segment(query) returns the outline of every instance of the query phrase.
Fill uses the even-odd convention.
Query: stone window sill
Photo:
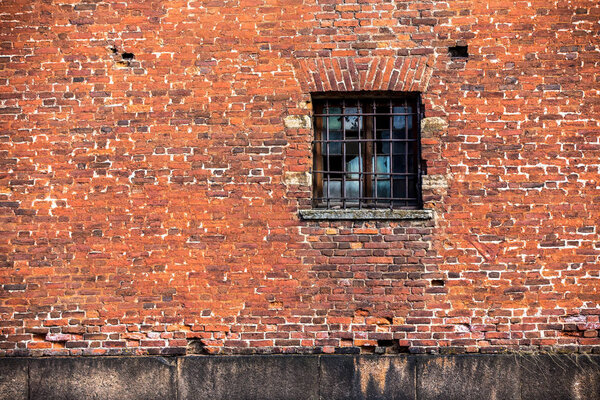
[[[412,210],[372,209],[309,209],[309,210],[299,210],[300,217],[305,220],[425,220],[433,218],[433,210]]]

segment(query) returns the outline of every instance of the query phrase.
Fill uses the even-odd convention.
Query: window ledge
[[[374,209],[310,209],[308,210],[300,210],[299,213],[302,219],[307,220],[425,220],[433,218],[433,210],[410,210]]]

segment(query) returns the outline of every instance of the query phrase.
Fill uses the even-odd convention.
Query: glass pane
[[[390,197],[390,181],[388,175],[376,175],[376,197],[383,198]],[[374,162],[376,170],[375,172],[382,173],[390,173],[390,156],[379,156],[379,154]]]
[[[415,116],[409,121],[411,121],[409,125],[409,138],[414,139],[418,139],[419,135],[418,128],[418,121],[417,116]]]
[[[360,197],[359,185],[359,181],[355,180],[357,181],[346,181],[345,186],[346,193],[346,197],[351,198],[356,198]]]
[[[402,131],[401,136],[402,137],[395,137],[395,139],[403,138],[404,137],[404,133],[406,117],[402,116],[394,116],[393,119],[393,129],[396,130]]]
[[[401,101],[394,101],[393,104],[393,113],[413,113],[413,106],[407,103],[407,102],[403,100]]]
[[[358,131],[359,127],[359,123],[360,117],[356,116],[346,116],[345,119],[345,129],[348,131]]]
[[[357,131],[359,128],[360,121],[361,117],[355,115],[353,116],[348,116],[344,117],[344,128],[348,131]],[[344,114],[355,114],[359,113],[359,108],[355,107],[348,107],[344,109]]]
[[[393,180],[393,189],[394,197],[397,198],[405,198],[406,196],[406,182],[405,178],[396,178],[394,179]]]
[[[389,133],[389,131],[380,131],[382,132],[377,132],[376,139],[378,140],[374,143],[376,144],[376,148],[375,150],[377,154],[389,154],[390,150]]]
[[[347,174],[347,179],[359,179],[359,174],[357,173],[361,172],[361,166],[362,164],[360,158],[357,156],[351,157],[353,156],[347,156],[346,159],[347,161],[346,166],[346,170],[350,174]],[[354,173],[350,173],[351,172],[356,172]]]
[[[330,180],[329,182],[325,179],[323,183],[324,191],[324,197],[333,198],[340,198],[341,196],[341,181],[334,180]]]
[[[352,155],[350,156],[358,155],[359,151],[359,143],[355,141],[356,142],[346,142],[346,152],[345,150],[346,155]]]
[[[417,171],[417,164],[418,160],[417,157],[418,153],[417,148],[418,145],[416,141],[414,142],[408,142],[407,145],[408,156],[407,157],[407,168],[408,172],[416,173]]]
[[[376,150],[377,154],[389,154],[390,150],[390,142],[386,141],[381,141],[376,143]]]
[[[393,157],[393,172],[396,173],[403,173],[407,172],[406,169],[406,165],[405,158],[402,156],[397,156]]]
[[[414,156],[411,154],[410,153],[407,157],[407,164],[406,166],[407,170],[406,172],[412,173],[416,173],[416,171],[414,163]]]
[[[342,154],[342,143],[340,142],[330,142],[329,145],[329,154]],[[342,140],[342,132],[340,131],[330,131],[329,134],[329,140],[331,141]]]
[[[375,163],[375,159],[373,161],[375,165],[376,164],[376,171],[374,172],[383,173],[389,173],[390,171],[389,158],[390,160],[389,156],[379,156],[378,154],[377,158],[377,162]]]
[[[342,128],[342,117],[338,116],[334,116],[336,117],[328,117],[329,129],[330,131],[335,130],[341,130]]]
[[[341,114],[342,112],[342,108],[340,107],[335,106],[330,104],[330,106],[326,111],[327,114]]]
[[[396,155],[402,155],[406,154],[407,146],[407,142],[394,142],[393,145],[393,154]]]
[[[378,180],[377,183],[377,197],[380,198],[389,198],[390,196],[390,181],[388,180],[384,180],[382,181]]]
[[[375,152],[381,154],[389,154],[390,150],[390,142],[388,141],[390,138],[390,132],[389,128],[390,124],[390,119],[389,115],[384,117],[376,117],[377,121],[376,128],[376,139],[377,139]]]
[[[408,181],[408,197],[412,198],[416,198],[416,182],[415,178],[411,177]]]

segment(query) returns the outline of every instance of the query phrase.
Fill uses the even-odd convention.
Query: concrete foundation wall
[[[201,356],[177,357],[4,358],[0,360],[0,399],[203,399],[446,399],[600,399],[600,355],[540,355],[374,356],[329,355],[291,356]]]

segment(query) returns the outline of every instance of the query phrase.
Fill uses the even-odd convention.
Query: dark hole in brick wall
[[[188,341],[186,350],[187,354],[196,355],[205,355],[209,354],[204,345],[200,339],[192,339]]]
[[[445,286],[445,281],[440,279],[435,279],[431,281],[431,285],[434,286],[442,287]]]
[[[134,54],[132,53],[127,52],[123,52],[122,54],[122,58],[125,60],[132,60],[134,58]]]
[[[409,353],[409,346],[400,346],[398,340],[391,340],[381,339],[377,341],[377,348],[375,349],[375,353],[380,354],[388,354]]]
[[[361,354],[375,354],[375,351],[376,347],[372,346],[362,346],[361,349]]]
[[[26,290],[27,286],[26,284],[5,284],[4,286],[3,284],[3,289],[7,291],[21,291]]]
[[[113,47],[110,47],[110,49],[115,55],[118,51],[118,50],[115,46],[111,46]]]
[[[450,56],[456,58],[468,58],[469,56],[468,51],[468,47],[467,45],[461,46],[456,45],[458,46],[452,46],[448,48]]]

